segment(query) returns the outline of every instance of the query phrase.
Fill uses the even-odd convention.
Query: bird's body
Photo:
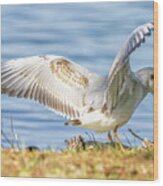
[[[83,67],[61,56],[54,56],[50,55],[44,56],[37,56],[12,60],[2,64],[2,92],[12,96],[31,99],[36,101],[46,106],[60,115],[65,116],[71,120],[66,124],[74,125],[95,130],[100,132],[114,130],[114,129],[123,125],[128,121],[139,104],[148,92],[153,92],[153,68],[145,68],[135,73],[130,69],[129,58],[130,54],[145,40],[145,37],[150,35],[153,28],[153,23],[151,22],[139,27],[133,31],[118,53],[111,67],[108,75],[104,76],[97,75],[96,73],[91,72]]]
[[[118,104],[114,110],[110,113],[108,109],[103,109],[103,107],[100,108],[96,110],[90,111],[89,111],[82,116],[79,120],[80,120],[82,124],[81,127],[92,129],[96,131],[103,132],[109,131],[114,129],[116,125],[120,127],[127,123],[130,118],[135,110],[146,94],[142,85],[136,82],[137,84],[128,96],[124,97],[123,99],[118,102]],[[108,102],[110,101],[109,99]]]
[[[130,81],[131,85],[127,95],[124,95],[118,103],[115,109],[111,112],[104,105],[106,97],[105,96],[101,97],[104,99],[101,99],[101,103],[98,103],[99,108],[94,108],[92,104],[92,109],[89,108],[88,112],[83,115],[79,120],[80,120],[82,124],[81,127],[89,128],[100,132],[105,132],[111,130],[113,130],[116,125],[121,126],[128,122],[128,121],[139,104],[146,95],[147,93],[145,88],[141,83],[140,85],[140,80],[136,77],[135,77]],[[112,100],[107,100],[108,103]],[[107,89],[104,91],[107,92]],[[97,96],[97,100],[99,100],[98,98]]]

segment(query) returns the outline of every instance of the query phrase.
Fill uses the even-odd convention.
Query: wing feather
[[[2,93],[5,93],[11,96],[22,97],[34,100],[46,106],[60,114],[69,118],[74,119],[80,117],[83,111],[84,105],[83,99],[88,86],[89,86],[89,80],[94,74],[89,72],[88,70],[74,63],[69,60],[62,57],[52,56],[47,56],[41,57],[35,56],[37,57],[24,58],[16,60],[12,60],[4,63],[2,63]]]
[[[132,81],[131,85],[135,83],[134,80],[134,75],[130,68],[129,59],[129,57],[133,51],[141,45],[145,40],[146,36],[150,36],[151,32],[154,28],[154,26],[153,22],[150,22],[146,24],[141,26],[140,26],[133,31],[124,44],[118,53],[112,65],[109,73],[108,80],[107,95],[108,105],[107,105],[110,112],[114,109],[119,101],[123,96],[123,93],[127,95],[130,90],[130,88],[132,89],[132,87],[131,87],[126,86]]]

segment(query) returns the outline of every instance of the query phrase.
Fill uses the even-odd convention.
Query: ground
[[[30,150],[2,149],[2,176],[27,177],[44,177],[67,178],[75,178],[110,179],[118,179],[141,180],[153,180],[154,173],[153,170],[154,165],[153,163],[154,155],[154,151],[153,147],[147,148],[132,148],[127,150],[123,152],[118,148],[108,147],[110,148],[103,148],[91,147],[93,148],[77,149],[78,150],[70,149],[66,149],[60,152],[56,151],[48,150],[43,151],[35,150]]]

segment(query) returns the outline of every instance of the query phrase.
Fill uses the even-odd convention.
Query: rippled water
[[[50,54],[65,56],[97,73],[103,74],[107,73],[118,50],[129,33],[136,27],[153,19],[153,2],[132,2],[114,3],[104,2],[102,3],[81,3],[34,5],[18,5],[2,6],[2,61],[28,56]],[[3,130],[8,138],[12,139],[11,120],[13,120],[14,132],[18,135],[20,140],[26,146],[31,145],[35,145],[41,148],[53,147],[54,148],[64,148],[64,140],[80,134],[87,138],[86,132],[94,135],[97,140],[107,142],[107,133],[98,133],[88,130],[75,127],[70,127],[64,126],[65,119],[60,117],[38,104],[32,101],[10,97],[2,94],[2,116]],[[131,128],[141,136],[153,140],[153,96],[148,95],[139,106],[130,120],[120,131],[120,136],[127,145],[126,135],[132,144],[136,145],[140,143],[130,135],[127,129]],[[131,66],[134,71],[146,66],[153,66],[153,37],[149,37],[144,45],[131,56]],[[2,145],[7,147],[8,143],[2,137]]]

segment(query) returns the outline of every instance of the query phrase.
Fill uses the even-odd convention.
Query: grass
[[[84,150],[79,149],[75,150],[68,149],[61,152],[53,152],[49,150],[43,151],[33,150],[35,151],[24,150],[6,149],[2,149],[2,176],[23,177],[44,177],[67,178],[79,178],[102,179],[118,179],[141,180],[153,180],[153,168],[154,166],[153,161],[154,155],[154,151],[153,146],[147,149],[143,148],[134,148],[130,149],[125,152],[120,151],[119,148],[112,148],[114,147],[106,148],[94,148],[87,148]]]

